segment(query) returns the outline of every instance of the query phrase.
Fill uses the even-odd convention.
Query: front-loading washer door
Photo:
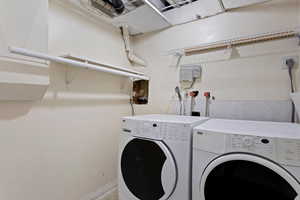
[[[136,138],[128,142],[125,147],[122,153],[121,158],[121,171],[125,185],[133,196],[134,198],[142,200],[166,200],[171,195],[174,190],[176,186],[177,178],[177,170],[174,158],[167,147],[163,142],[159,141],[140,139]]]
[[[231,154],[222,156],[211,162],[207,167],[202,176],[200,184],[200,192],[201,196],[199,200],[216,200],[218,199],[243,200],[300,200],[300,188],[299,184],[293,176],[282,167],[266,159],[256,156],[248,154]]]

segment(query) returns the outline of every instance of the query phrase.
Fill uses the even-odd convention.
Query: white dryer
[[[296,200],[300,200],[300,125],[288,123],[258,122],[212,119],[194,129],[193,152],[193,200]]]
[[[207,120],[207,118],[169,115],[147,115],[143,116],[127,117],[123,118],[123,124],[120,138],[119,169],[118,181],[119,183],[119,200],[187,200],[191,199],[191,170],[192,132],[193,128]]]

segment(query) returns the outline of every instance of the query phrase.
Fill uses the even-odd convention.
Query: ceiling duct
[[[104,13],[107,17],[114,18],[118,16],[123,15],[132,11],[139,7],[144,5],[145,3],[141,0],[80,0],[80,3],[86,8],[94,13],[97,13],[101,15]]]
[[[111,3],[117,13],[118,14],[122,14],[125,8],[124,5],[125,4],[121,1],[123,0],[111,0]]]
[[[110,17],[114,17],[116,12],[115,9],[112,4],[106,1],[100,0],[91,0],[90,2],[92,7],[93,7],[104,13]]]

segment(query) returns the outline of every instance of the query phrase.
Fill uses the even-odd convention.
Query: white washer
[[[194,128],[193,149],[193,200],[218,200],[222,199],[227,200],[291,200],[300,199],[300,124],[264,122],[243,121],[212,119],[201,125]]]
[[[119,200],[187,200],[191,199],[191,170],[192,132],[193,128],[207,120],[207,118],[169,115],[144,115],[146,116],[125,117],[123,120],[122,132],[120,138],[119,171]]]

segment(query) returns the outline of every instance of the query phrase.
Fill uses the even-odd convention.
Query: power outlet
[[[288,65],[287,67],[286,62],[288,59],[293,59],[295,62],[294,68],[295,66],[295,68],[298,67],[299,63],[299,56],[295,55],[293,56],[286,56],[282,58],[282,69],[288,69]]]

